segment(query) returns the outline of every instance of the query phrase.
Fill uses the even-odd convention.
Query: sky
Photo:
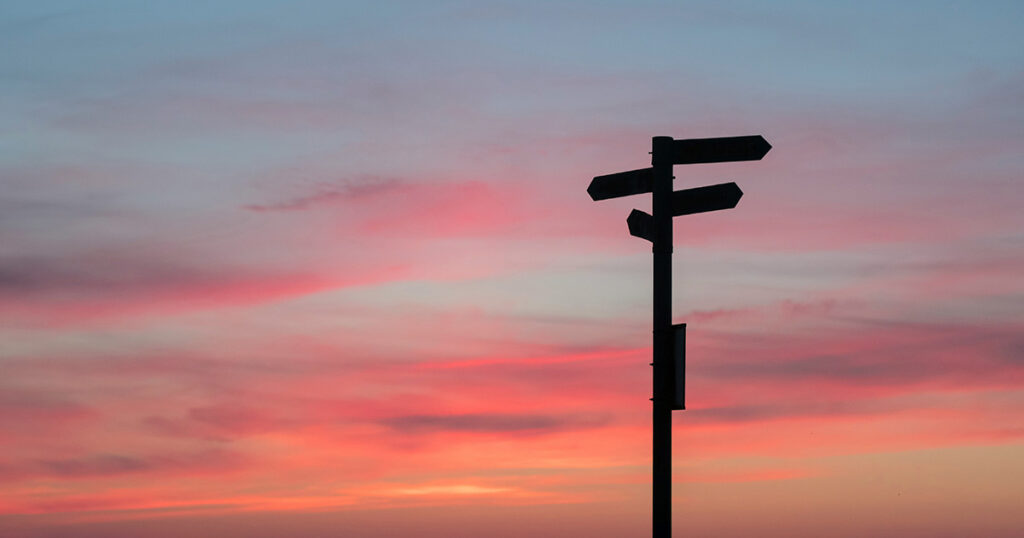
[[[745,193],[737,209],[675,218],[673,321],[688,324],[687,410],[674,413],[673,523],[676,536],[1009,537],[1024,534],[1024,151],[1024,4],[1017,2],[290,1],[171,2],[2,0],[0,18],[0,535],[13,538],[98,537],[634,537],[650,532],[650,244],[627,233],[625,218],[633,208],[650,211],[648,195],[592,202],[585,191],[593,176],[650,166],[651,137],[697,138],[761,134],[774,146],[762,161],[676,166],[676,189],[736,181]]]

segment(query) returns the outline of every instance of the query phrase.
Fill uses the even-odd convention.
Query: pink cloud
[[[454,237],[490,237],[520,233],[524,226],[529,227],[535,218],[546,216],[542,200],[520,185],[473,179],[466,180],[456,179],[406,181],[372,178],[350,181],[322,181],[310,192],[302,193],[278,202],[247,205],[247,209],[260,212],[315,210],[336,212],[338,224],[344,235],[406,238],[416,240],[426,240]],[[329,170],[319,170],[314,173],[328,178],[335,173]],[[281,170],[281,174],[302,174],[293,170]]]

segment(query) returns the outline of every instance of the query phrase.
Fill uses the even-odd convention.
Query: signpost
[[[731,208],[736,206],[743,193],[734,182],[672,192],[672,165],[760,160],[772,147],[761,135],[751,136],[678,140],[664,136],[652,138],[652,167],[595,177],[586,191],[594,201],[652,192],[652,214],[634,209],[627,219],[630,234],[652,242],[653,269],[653,485],[652,534],[653,538],[671,538],[671,410],[684,409],[685,367],[685,324],[673,325],[671,321],[671,257],[673,242],[672,217]]]

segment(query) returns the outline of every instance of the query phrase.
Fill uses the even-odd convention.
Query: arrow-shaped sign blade
[[[594,177],[587,190],[593,201],[651,192],[653,183],[653,168],[641,169]]]
[[[758,160],[762,159],[772,147],[761,135],[750,136],[673,140],[672,164],[690,164]]]
[[[672,192],[672,216],[678,216],[711,211],[735,208],[743,193],[735,182],[682,190]]]
[[[634,209],[627,218],[627,222],[630,234],[636,237],[642,238],[652,242],[654,241],[654,232],[653,217],[645,212]]]

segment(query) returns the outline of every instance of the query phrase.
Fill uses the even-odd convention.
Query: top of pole
[[[669,136],[656,136],[652,138],[652,166],[665,165],[673,165],[673,147],[674,139]]]

